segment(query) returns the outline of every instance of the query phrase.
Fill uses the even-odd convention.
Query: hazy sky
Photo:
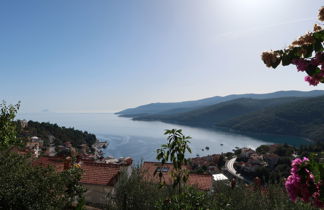
[[[183,101],[236,93],[260,93],[291,89],[302,90],[323,89],[324,86],[311,87],[303,81],[304,74],[296,71],[293,66],[274,70],[266,68],[259,57],[263,50],[284,48],[297,37],[312,29],[314,23],[318,22],[316,18],[318,11],[324,0],[137,0],[1,0],[0,8],[0,98],[12,104],[21,99],[22,103],[21,112],[39,112],[45,109],[58,112],[109,112],[153,102]]]

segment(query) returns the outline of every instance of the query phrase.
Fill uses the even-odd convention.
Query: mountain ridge
[[[292,90],[287,91],[278,91],[269,93],[259,94],[250,93],[246,94],[233,94],[225,96],[217,96],[196,100],[179,102],[161,103],[152,103],[143,105],[133,108],[129,108],[116,113],[114,113],[118,115],[124,117],[132,117],[130,118],[136,117],[154,114],[161,113],[167,114],[171,112],[174,113],[178,113],[190,111],[199,108],[220,103],[223,102],[241,98],[265,99],[270,98],[295,97],[312,97],[317,96],[324,95],[324,90],[300,91]]]
[[[324,91],[316,91],[303,92],[299,91],[291,91],[287,92],[283,91],[267,94],[244,94],[250,96],[246,98],[239,98],[221,102],[208,106],[179,108],[166,110],[161,112],[157,112],[152,114],[147,113],[131,114],[130,116],[133,120],[152,121],[160,121],[164,122],[213,129],[224,128],[234,131],[250,133],[263,133],[296,136],[310,139],[316,141],[323,141],[324,131],[324,103]],[[241,97],[242,95],[231,95],[224,99]],[[275,99],[270,97],[276,96]],[[289,95],[291,97],[283,97]]]

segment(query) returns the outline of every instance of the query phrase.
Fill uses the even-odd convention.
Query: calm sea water
[[[163,135],[165,129],[179,128],[182,129],[184,134],[192,137],[190,146],[193,154],[187,155],[192,157],[198,155],[202,156],[206,155],[231,151],[236,147],[248,147],[255,148],[262,144],[281,143],[286,143],[294,145],[298,145],[307,143],[305,140],[297,137],[266,135],[246,135],[222,131],[217,131],[199,128],[195,128],[182,125],[171,124],[159,122],[134,121],[130,119],[119,117],[110,113],[88,113],[84,114],[74,113],[36,113],[31,114],[19,114],[16,118],[44,122],[56,123],[61,126],[69,127],[90,132],[96,134],[99,140],[109,142],[108,148],[104,151],[106,156],[123,157],[131,156],[137,163],[141,160],[146,160],[155,161],[156,150],[161,144],[166,143],[166,136]],[[210,149],[208,151],[204,149],[207,145]]]

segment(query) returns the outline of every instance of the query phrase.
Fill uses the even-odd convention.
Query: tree
[[[19,142],[16,137],[16,125],[14,121],[16,114],[19,109],[20,105],[20,101],[15,105],[9,105],[7,106],[5,101],[4,100],[0,107],[0,148],[5,149],[3,148],[7,148],[10,146],[18,144]]]
[[[174,188],[178,186],[179,193],[181,193],[181,182],[186,183],[189,175],[188,170],[182,167],[187,164],[187,160],[185,157],[186,150],[191,154],[191,150],[188,145],[191,141],[187,140],[192,138],[183,134],[181,129],[172,129],[165,131],[164,135],[168,135],[168,143],[162,145],[160,149],[157,149],[157,160],[161,160],[162,166],[170,160],[173,164],[174,170],[171,171],[171,175],[173,179],[173,186]],[[161,179],[163,175],[161,169],[159,172],[159,176]],[[156,170],[155,174],[158,172]]]
[[[324,35],[324,31],[321,26],[315,24],[313,32],[310,32],[300,37],[296,40],[287,48],[282,50],[270,51],[262,53],[262,59],[268,68],[269,67],[275,68],[281,63],[284,67],[291,64],[296,65],[298,71],[304,71],[309,75],[304,78],[309,84],[315,86],[320,83],[324,83],[324,54],[323,49]],[[318,17],[320,21],[324,21],[324,7],[320,8]]]
[[[78,165],[75,165],[69,169],[59,173],[55,171],[52,167],[42,167],[34,166],[32,157],[25,155],[20,155],[12,151],[10,147],[17,145],[18,141],[16,137],[16,128],[14,120],[20,104],[7,106],[5,102],[1,105],[0,122],[0,209],[65,209],[70,208],[73,201],[77,200],[82,202],[84,189],[79,182],[81,177],[82,171]]]
[[[109,193],[107,201],[108,203],[107,209],[113,210],[116,209],[139,210],[137,209],[145,210],[149,210],[156,209],[154,206],[159,200],[167,197],[173,190],[173,188],[165,188],[161,189],[158,184],[150,182],[145,181],[143,175],[146,171],[141,170],[141,166],[137,166],[132,169],[132,173],[130,175],[126,170],[122,170],[115,187],[114,193]]]
[[[55,171],[55,169],[51,167],[41,167],[32,165],[30,157],[19,155],[8,150],[0,151],[0,209],[33,209],[37,210],[50,209],[66,209],[70,208],[72,203],[75,199],[82,200],[82,193],[85,191],[79,182],[82,171],[77,167],[73,167],[61,173]]]

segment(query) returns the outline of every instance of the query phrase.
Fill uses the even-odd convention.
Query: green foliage
[[[162,198],[167,196],[172,193],[172,189],[168,188],[169,187],[162,188],[157,184],[146,182],[143,178],[143,174],[145,174],[145,171],[141,171],[140,167],[133,168],[130,177],[126,171],[122,171],[119,177],[118,181],[115,186],[115,194],[108,195],[108,200],[107,209],[113,209],[136,210],[140,209],[145,210],[149,210],[154,209],[155,203]]]
[[[299,202],[294,203],[290,201],[284,188],[282,184],[279,185],[275,184],[269,184],[266,188],[256,189],[252,186],[248,186],[240,185],[233,189],[222,183],[220,183],[215,186],[215,191],[213,195],[213,202],[216,203],[213,209],[236,210],[247,210],[245,209],[254,210],[309,210],[313,210],[317,209],[310,205]]]
[[[252,132],[276,134],[288,135],[305,137],[317,141],[323,140],[324,132],[324,111],[322,108],[324,105],[324,96],[315,97],[304,99],[300,99],[294,102],[284,104],[247,114],[243,116],[235,118],[220,124],[220,126],[229,127],[235,130],[247,132]]]
[[[263,145],[259,146],[257,149],[256,147],[256,152],[260,154],[267,154],[265,153],[269,152],[270,148],[269,145]]]
[[[48,144],[49,136],[51,135],[55,137],[54,142],[57,145],[63,144],[65,142],[70,141],[74,147],[76,147],[82,144],[87,144],[90,146],[96,142],[96,136],[85,131],[76,130],[72,128],[61,127],[56,124],[47,123],[43,122],[42,123],[38,122],[30,121],[28,122],[28,126],[27,128],[18,130],[18,137],[20,138],[24,138],[33,136],[37,136],[47,141]]]
[[[324,150],[324,142],[317,142],[312,144],[306,145],[302,145],[298,150],[298,155],[301,157],[310,157],[312,153],[314,153],[320,155]],[[321,160],[316,160],[319,161]]]
[[[218,161],[217,165],[220,170],[223,166],[224,166],[226,162],[225,155],[221,154]]]
[[[262,99],[242,98],[215,104],[210,106],[202,107],[189,111],[182,113],[175,114],[153,115],[148,115],[136,118],[134,119],[145,120],[160,120],[168,122],[174,122],[193,126],[206,127],[214,127],[218,124],[225,121],[242,116],[248,113],[254,112],[269,107],[275,106],[286,103],[295,101],[299,98],[291,97],[286,97],[282,98]]]
[[[32,165],[32,157],[22,156],[15,153],[11,152],[10,147],[16,145],[18,141],[16,137],[16,123],[13,121],[19,108],[19,102],[16,106],[3,104],[1,105],[0,122],[0,209],[41,209],[65,209],[70,208],[73,201],[78,200],[82,200],[82,193],[84,192],[84,188],[79,183],[82,171],[79,167],[74,167],[61,173],[58,173],[52,168],[39,167]]]
[[[286,135],[305,137],[316,141],[320,141],[324,135],[324,111],[322,108],[324,105],[324,96],[318,96],[316,97],[297,97],[260,100],[254,99],[243,99],[230,101],[222,103],[177,115],[151,116],[152,119],[204,127],[223,127],[232,129],[237,131]]]
[[[138,210],[136,209],[151,210],[157,209],[164,210],[179,210],[177,209],[192,210],[206,209],[215,210],[287,210],[315,210],[316,208],[298,201],[295,203],[291,202],[288,197],[282,184],[270,184],[266,187],[260,189],[256,189],[251,185],[247,186],[243,185],[239,185],[233,189],[224,183],[219,183],[215,184],[213,192],[207,192],[201,191],[195,188],[184,188],[180,194],[176,193],[172,188],[161,188],[156,184],[145,182],[142,178],[142,173],[139,168],[135,168],[132,174],[128,177],[127,173],[123,172],[116,185],[116,194],[109,199],[110,201],[107,207],[109,209]]]
[[[309,158],[310,160],[309,167],[308,169],[313,173],[316,182],[319,182],[324,180],[324,164],[321,160],[323,157],[324,159],[324,154],[322,153],[320,154],[312,153]],[[321,195],[323,198],[322,202],[323,200],[324,202],[324,194],[322,193]],[[324,186],[322,186],[323,190],[324,190]]]
[[[170,160],[173,164],[174,170],[172,170],[171,175],[173,179],[173,187],[178,186],[179,192],[181,192],[181,182],[185,183],[187,180],[189,175],[187,170],[181,167],[184,166],[188,163],[185,157],[185,153],[187,152],[191,153],[191,150],[189,146],[190,141],[189,140],[191,137],[183,135],[181,129],[177,130],[178,129],[173,129],[169,130],[166,130],[164,134],[168,136],[167,141],[168,139],[168,144],[163,144],[160,149],[157,149],[157,160],[161,160],[162,165]],[[160,169],[159,173],[159,177],[162,178],[162,172]]]
[[[33,209],[37,210],[50,209],[63,209],[71,207],[71,202],[75,199],[75,195],[78,198],[83,197],[78,193],[74,193],[76,188],[80,188],[78,182],[80,177],[81,171],[73,169],[65,171],[61,174],[56,172],[53,168],[37,167],[32,165],[30,161],[32,159],[5,150],[0,152],[0,209]]]
[[[62,179],[64,183],[65,189],[65,202],[67,202],[68,206],[71,206],[74,201],[77,201],[79,205],[79,209],[82,205],[81,205],[84,201],[83,193],[87,192],[86,191],[85,187],[83,187],[80,183],[81,178],[83,171],[78,164],[75,164],[75,165],[67,170],[65,170],[59,174]]]
[[[262,54],[262,59],[267,67],[271,67],[275,69],[281,62],[284,67],[291,64],[296,65],[298,71],[304,71],[309,75],[304,78],[309,84],[315,86],[320,83],[324,83],[323,67],[324,55],[323,51],[324,37],[324,31],[322,27],[316,24],[315,23],[313,32],[309,32],[300,37],[296,40],[291,43],[286,49],[264,52]],[[319,14],[319,20],[324,21],[323,15],[324,7],[321,7]]]
[[[1,111],[0,116],[0,148],[3,149],[13,145],[17,145],[19,142],[16,137],[16,125],[14,121],[14,119],[18,110],[20,106],[20,102],[17,103],[19,104],[13,105],[6,105],[6,102],[3,102],[0,106]]]
[[[292,157],[290,156],[294,153],[295,149],[295,148],[286,144],[279,144],[274,151],[274,153],[282,157]]]
[[[211,209],[215,208],[215,207],[211,201],[212,197],[204,191],[200,191],[194,188],[189,187],[191,188],[184,189],[186,190],[180,194],[176,194],[172,196],[169,198],[163,199],[158,202],[157,201],[156,207],[157,209],[166,210],[177,210],[181,209],[190,210],[200,210]]]
[[[277,67],[281,62],[283,66],[291,65],[294,60],[294,59],[305,58],[310,58],[313,54],[314,53],[322,52],[324,48],[323,49],[324,35],[324,30],[320,30],[312,33],[309,33],[299,38],[300,39],[294,42],[290,47],[282,50],[278,50],[269,52],[264,52],[262,58],[264,62],[268,67],[277,68]],[[315,73],[307,72],[311,77]],[[267,55],[271,55],[271,59],[267,59]]]

